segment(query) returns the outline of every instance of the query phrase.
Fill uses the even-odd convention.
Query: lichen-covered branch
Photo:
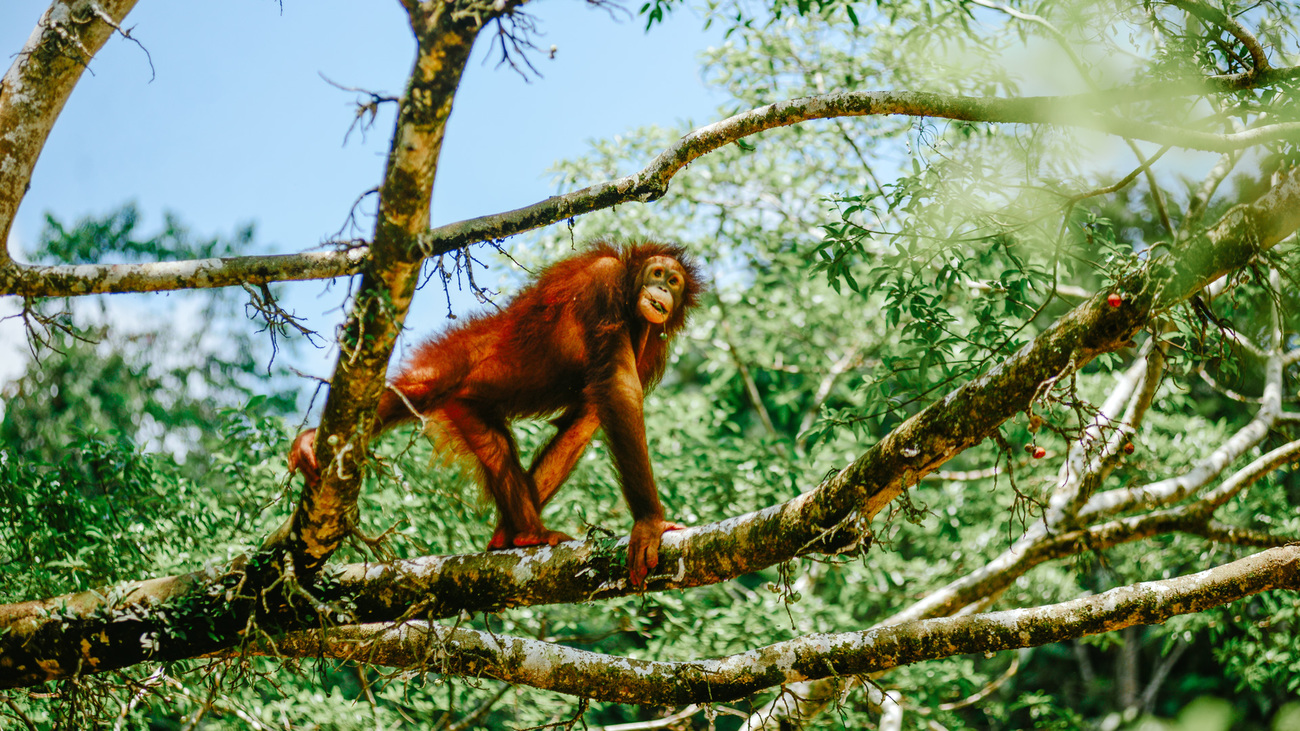
[[[1208,456],[1184,474],[1161,482],[1133,488],[1119,488],[1094,495],[1075,513],[1045,516],[1045,520],[1033,523],[1013,545],[977,569],[936,590],[895,615],[890,621],[947,615],[983,596],[997,593],[1041,563],[1078,552],[1082,548],[1097,550],[1171,531],[1182,531],[1209,537],[1223,534],[1209,529],[1213,511],[1243,487],[1277,469],[1300,452],[1300,442],[1287,443],[1252,462],[1193,505],[1092,526],[1081,533],[1067,531],[1071,523],[1085,524],[1140,507],[1157,507],[1178,502],[1217,478],[1228,466],[1265,437],[1276,420],[1277,410],[1263,407],[1258,415]],[[1131,390],[1133,384],[1123,384],[1117,391]],[[1084,477],[1070,474],[1070,481],[1080,482]],[[1153,394],[1143,393],[1144,401]]]
[[[295,281],[325,279],[356,274],[369,251],[369,246],[361,245],[332,250],[284,255],[252,256],[125,264],[32,266],[10,261],[8,266],[0,265],[0,293],[25,297],[76,296],[114,292],[156,292],[260,284],[278,281]]]
[[[245,570],[206,571],[0,607],[0,688],[24,686],[81,673],[104,671],[149,660],[178,659],[217,651],[241,643],[251,610],[260,629],[269,632],[318,626],[322,608],[333,623],[393,621],[419,605],[421,618],[443,618],[465,612],[494,612],[513,606],[576,602],[633,594],[626,572],[627,537],[468,555],[432,556],[382,563],[368,563],[326,568],[319,580],[288,597],[254,597]],[[718,523],[665,534],[658,572],[647,578],[648,590],[698,586],[726,581],[811,550],[834,550],[816,540],[827,532],[814,526],[781,526],[781,506]],[[836,538],[847,541],[854,535],[850,525]]]
[[[1032,401],[1041,383],[1083,366],[1096,355],[1124,347],[1157,307],[1190,295],[1196,286],[1244,264],[1294,230],[1300,213],[1300,170],[1294,171],[1253,205],[1232,210],[1189,258],[1211,269],[1197,270],[1181,262],[1160,260],[1122,282],[1124,306],[1108,306],[1103,292],[1072,310],[1014,355],[910,418],[850,465],[818,487],[784,504],[709,526],[667,534],[661,552],[660,575],[649,578],[651,590],[718,582],[814,551],[833,551],[852,544],[858,527],[918,479],[981,440]],[[238,571],[214,578],[202,576],[146,582],[159,594],[131,594],[111,602],[103,594],[81,595],[55,618],[47,611],[65,602],[53,599],[0,609],[0,686],[24,685],[92,670],[105,670],[149,659],[173,659],[221,649],[238,643],[244,617],[229,597],[244,583]],[[261,619],[267,628],[289,629],[316,621],[314,611],[337,600],[356,598],[353,621],[397,618],[419,602],[432,614],[540,603],[576,601],[627,592],[618,541],[575,543],[482,556],[435,557],[347,569],[312,588],[315,603],[307,607],[264,608]],[[330,517],[333,523],[308,516],[330,530],[287,528],[270,547],[309,546],[307,562],[320,560],[347,527],[348,486],[339,481],[326,489],[323,503],[309,490],[299,511]],[[163,616],[145,610],[179,603],[194,611]],[[157,635],[153,645],[142,650],[138,638]]]
[[[393,256],[410,263],[482,242],[504,238],[619,204],[655,201],[666,193],[673,177],[695,159],[744,138],[764,131],[813,120],[857,116],[904,115],[974,122],[1041,124],[1093,129],[1125,137],[1198,150],[1233,151],[1279,140],[1300,138],[1300,123],[1278,123],[1234,133],[1216,134],[1114,117],[1095,111],[1137,94],[1137,90],[1118,90],[1073,96],[1013,99],[965,97],[922,92],[892,91],[844,92],[789,100],[750,110],[687,133],[639,172],[516,209],[408,233]],[[56,275],[47,267],[0,265],[0,295],[55,296],[225,286],[239,283],[227,277],[199,276],[177,279],[177,270],[195,263],[176,262],[164,264],[136,264],[131,279],[114,276],[110,267],[88,264],[74,269],[78,281],[71,281],[66,267]],[[354,252],[323,253],[313,274],[298,271],[299,261],[266,257],[259,261],[261,281],[325,278],[357,271]],[[1184,94],[1205,90],[1189,86]]]
[[[789,100],[750,110],[690,132],[655,158],[646,168],[632,175],[598,184],[505,213],[489,215],[442,226],[421,237],[420,245],[427,254],[441,253],[479,241],[509,236],[623,202],[656,200],[666,193],[671,178],[693,160],[728,144],[763,131],[817,119],[858,116],[901,115],[979,122],[1046,124],[1093,129],[1130,138],[1194,149],[1222,151],[1236,150],[1276,140],[1300,138],[1300,123],[1280,123],[1236,133],[1212,134],[1114,117],[1092,111],[1126,97],[1126,89],[1076,96],[1012,99],[967,97],[920,92],[896,91],[843,92]]]
[[[951,615],[990,597],[997,597],[1010,583],[1041,563],[1087,550],[1097,550],[1167,532],[1181,531],[1239,545],[1274,546],[1291,539],[1222,525],[1211,517],[1216,504],[1208,498],[1191,506],[1069,531],[1074,526],[1131,508],[1140,500],[1154,505],[1171,503],[1204,486],[1244,452],[1265,437],[1280,413],[1281,336],[1274,332],[1275,351],[1267,363],[1264,406],[1255,419],[1184,476],[1165,481],[1156,489],[1122,488],[1095,495],[1082,504],[1084,481],[1097,485],[1105,472],[1105,452],[1112,451],[1120,434],[1115,433],[1093,459],[1081,460],[1065,474],[1048,516],[1032,524],[1011,547],[977,569],[932,592],[884,622],[888,623]],[[797,684],[792,697],[802,700],[777,699],[749,717],[745,729],[775,728],[789,721],[810,719],[844,693],[847,680],[829,678]],[[1124,420],[1132,419],[1149,405],[1154,395],[1155,377],[1163,368],[1162,360],[1150,361],[1142,390],[1134,395],[1136,368],[1130,369],[1101,410],[1098,419],[1114,412],[1123,400],[1132,398]],[[1270,454],[1240,472],[1256,480],[1265,470],[1260,465],[1275,468],[1286,460],[1278,454]],[[1221,242],[1226,222],[1249,220],[1250,216],[1233,210],[1216,224],[1214,241]],[[1259,240],[1252,224],[1235,228],[1248,246]],[[1277,212],[1285,199],[1264,197],[1253,205]],[[1175,266],[1169,280],[1186,279],[1186,270]],[[1291,232],[1274,230],[1269,233],[1271,245]],[[1218,255],[1213,252],[1201,252],[1210,261]]]
[[[296,633],[277,640],[274,648],[255,645],[255,651],[291,656],[326,657],[500,680],[602,701],[670,706],[735,700],[783,684],[820,678],[860,675],[936,658],[1044,645],[1143,624],[1160,624],[1175,616],[1202,611],[1273,589],[1300,590],[1300,545],[1273,548],[1231,563],[1187,576],[1117,588],[1107,592],[1053,605],[965,616],[910,621],[858,632],[808,635],[728,657],[677,662],[658,662],[603,655],[545,642],[419,622],[358,626]]]
[[[475,14],[466,2],[413,3],[408,13],[419,49],[401,101],[381,189],[373,244],[362,264],[361,276],[340,336],[340,350],[314,448],[323,472],[319,481],[304,488],[299,505],[285,524],[268,538],[263,549],[270,554],[286,551],[291,554],[299,572],[313,573],[339,545],[352,528],[376,403],[385,384],[386,370],[414,292],[423,258],[412,254],[417,236],[428,229],[433,185],[446,126],[461,75],[478,31],[493,16]],[[500,2],[498,13],[514,5]]]
[[[1100,353],[1114,351],[1126,343],[1154,312],[1181,301],[1221,274],[1241,266],[1297,229],[1300,220],[1300,177],[1300,170],[1294,170],[1255,203],[1234,208],[1195,246],[1154,262],[1150,268],[1127,277],[1116,287],[1124,296],[1122,307],[1110,307],[1101,293],[1065,315],[1019,352],[907,420],[814,493],[816,506],[807,512],[838,519],[852,509],[871,517],[908,485],[990,434],[995,427],[1029,405],[1039,384],[1078,369]]]
[[[29,186],[33,169],[49,134],[68,97],[93,57],[116,31],[137,0],[55,0],[41,17],[24,47],[18,52],[0,84],[0,272],[11,262],[5,246],[19,205]]]

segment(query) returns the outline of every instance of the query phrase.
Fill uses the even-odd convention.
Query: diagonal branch
[[[907,420],[848,466],[816,488],[780,505],[706,527],[666,535],[659,564],[666,573],[651,584],[654,589],[713,583],[812,551],[835,551],[853,543],[856,529],[911,485],[955,455],[981,441],[1033,401],[1041,383],[1081,367],[1099,354],[1124,348],[1158,305],[1168,307],[1226,272],[1243,265],[1300,226],[1300,169],[1293,170],[1256,203],[1230,211],[1183,261],[1156,261],[1150,269],[1134,273],[1116,286],[1126,294],[1123,307],[1110,307],[1103,292],[1071,310],[1018,352]],[[232,647],[246,626],[243,571],[236,569],[221,575],[197,574],[142,583],[128,595],[88,593],[76,597],[0,607],[0,659],[0,688],[72,676],[90,667],[99,672],[151,659],[176,659]],[[419,601],[424,612],[456,611],[490,604],[509,606],[594,598],[628,591],[617,542],[593,542],[503,552],[493,556],[425,558],[388,566],[368,566],[312,589],[323,593],[307,607],[263,608],[258,620],[264,629],[293,629],[321,622],[315,612],[335,598],[346,598],[346,584],[364,583],[371,598],[337,614],[350,622],[367,615],[397,618]],[[410,568],[422,570],[432,593],[422,594]],[[457,572],[481,591],[467,591]],[[142,635],[150,635],[153,645],[141,646]],[[167,606],[166,623],[157,612]],[[318,535],[313,546],[326,545]]]
[[[1181,9],[1202,20],[1210,23],[1226,31],[1246,48],[1252,59],[1252,67],[1247,73],[1252,76],[1271,69],[1266,54],[1259,41],[1253,34],[1233,18],[1217,8],[1192,0],[1167,0],[1169,4]]]
[[[31,35],[0,82],[0,270],[11,263],[6,244],[18,207],[30,184],[32,172],[50,132],[73,89],[93,57],[116,31],[137,0],[55,0],[41,17]]]
[[[478,30],[495,16],[455,2],[413,5],[409,15],[419,49],[401,101],[382,183],[373,245],[362,263],[360,279],[339,337],[340,353],[332,378],[315,445],[317,463],[323,466],[321,480],[304,487],[298,507],[286,522],[263,543],[265,555],[290,554],[298,572],[307,576],[316,571],[352,529],[376,404],[385,384],[386,371],[418,280],[422,257],[408,255],[417,236],[429,227],[432,190],[446,125],[460,78]],[[504,12],[518,3],[501,2],[495,12]]]
[[[442,253],[475,242],[514,235],[575,216],[630,201],[650,202],[664,196],[672,177],[692,161],[709,152],[755,133],[812,120],[854,116],[901,115],[979,122],[1057,125],[1092,129],[1116,135],[1194,149],[1225,151],[1240,149],[1270,141],[1300,138],[1300,123],[1279,123],[1235,133],[1216,134],[1106,116],[1090,110],[1115,104],[1134,90],[1125,89],[1061,97],[1034,97],[1018,99],[982,98],[904,91],[839,92],[784,101],[750,110],[688,133],[663,152],[642,171],[511,211],[470,219],[436,228],[419,239],[425,255]]]

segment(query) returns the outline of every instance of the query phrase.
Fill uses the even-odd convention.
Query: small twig
[[[1155,154],[1144,161],[1136,168],[1119,181],[1109,186],[1077,194],[1067,199],[1067,205],[1071,206],[1086,199],[1116,192],[1127,186],[1140,175],[1146,173],[1154,163],[1160,159],[1172,146],[1166,145]]]
[[[278,337],[287,335],[291,328],[298,332],[317,348],[324,347],[323,341],[317,342],[318,334],[301,323],[304,319],[281,308],[276,301],[268,283],[263,282],[255,287],[247,282],[242,285],[250,297],[245,306],[245,313],[251,320],[260,315],[264,324],[257,332],[268,332],[271,341],[272,353],[267,365],[267,374],[271,375],[271,367],[278,352]]]
[[[315,402],[320,395],[323,389],[329,388],[330,383],[330,379],[306,373],[295,368],[290,367],[288,370],[293,374],[299,377],[316,381],[316,386],[310,399],[307,408],[304,412],[303,420],[298,425],[299,430],[305,428],[307,415],[310,414]]]
[[[499,689],[490,697],[478,705],[475,709],[455,723],[446,726],[446,731],[465,731],[476,726],[482,719],[514,686],[504,682]]]
[[[38,727],[20,708],[10,696],[4,695],[3,697],[5,705],[8,706],[12,713],[27,726],[30,731],[37,731]]]
[[[500,308],[494,300],[498,292],[479,286],[474,278],[473,269],[474,264],[487,268],[486,264],[473,257],[468,246],[438,255],[429,277],[437,276],[442,283],[447,306],[448,319],[456,319],[452,304],[451,293],[451,286],[454,279],[458,291],[464,291],[467,287],[478,302]],[[451,266],[446,265],[449,257],[451,261]],[[501,248],[494,241],[492,245]]]
[[[724,316],[721,322],[724,342],[745,388],[748,397],[757,414],[762,425],[769,438],[776,440],[779,436],[772,420],[746,362],[740,357],[732,336],[732,329],[729,322],[725,317],[725,309],[723,309]]]
[[[526,83],[531,83],[530,74],[539,79],[542,75],[529,58],[529,52],[542,52],[532,40],[532,35],[540,35],[536,22],[531,15],[516,9],[513,9],[495,18],[496,28],[493,45],[499,49],[500,57],[495,68],[507,66],[520,75]],[[523,67],[515,59],[522,61]]]
[[[368,252],[369,242],[358,239],[348,239],[344,236],[346,231],[357,233],[364,230],[357,220],[357,212],[366,198],[379,195],[380,189],[376,186],[364,191],[355,199],[339,229],[335,234],[335,238],[340,240],[351,248],[364,248]]]
[[[1022,650],[1013,654],[1011,663],[1005,671],[998,677],[973,694],[959,701],[939,704],[938,709],[945,711],[950,711],[974,705],[990,695],[1004,684],[1018,672],[1021,662],[1021,654],[1028,650]]]
[[[319,76],[327,83],[338,89],[359,94],[368,97],[368,101],[357,100],[355,116],[344,137],[342,144],[346,145],[351,133],[356,129],[360,129],[364,140],[366,134],[373,126],[376,120],[380,105],[387,103],[400,103],[400,97],[383,94],[356,87],[348,87],[334,81],[325,76],[322,72],[318,72]]]
[[[71,322],[71,313],[65,310],[52,314],[45,314],[38,309],[32,299],[24,298],[22,309],[18,314],[0,318],[0,321],[16,318],[21,318],[26,332],[28,348],[36,362],[40,362],[40,355],[36,347],[46,348],[56,353],[63,354],[64,352],[54,345],[52,336],[53,332],[60,332],[74,340],[94,345],[97,341],[80,333]]]
[[[1203,364],[1197,367],[1197,373],[1204,382],[1212,389],[1230,399],[1241,403],[1262,404],[1262,398],[1247,396],[1221,385],[1211,376],[1207,372]]]
[[[120,35],[124,38],[134,43],[145,53],[148,65],[150,66],[151,73],[150,84],[156,77],[156,71],[152,62],[151,56],[147,48],[137,39],[131,35],[131,31],[134,30],[134,26],[130,28],[124,28],[97,4],[91,3],[92,12],[103,22],[111,27]]]

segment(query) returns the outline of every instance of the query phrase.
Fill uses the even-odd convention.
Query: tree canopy
[[[161,232],[144,233],[133,207],[70,224],[51,218],[37,251],[0,251],[0,294],[20,299],[32,357],[22,378],[4,387],[0,468],[0,715],[27,727],[318,727],[897,728],[1176,728],[1181,713],[1224,728],[1300,728],[1300,485],[1290,468],[1300,457],[1295,397],[1300,368],[1300,187],[1296,5],[1166,1],[711,2],[696,10],[728,39],[700,60],[708,81],[726,95],[716,121],[693,129],[638,128],[553,168],[561,193],[522,208],[431,227],[429,209],[447,119],[476,39],[524,74],[540,46],[525,2],[403,0],[418,50],[401,96],[360,95],[358,116],[377,103],[398,110],[380,185],[357,190],[376,203],[368,235],[297,253],[265,254],[252,231],[206,239],[169,216]],[[463,284],[500,305],[473,277],[488,262],[532,272],[589,241],[650,238],[684,244],[714,280],[644,409],[656,479],[671,516],[693,527],[665,535],[660,564],[642,592],[626,580],[627,511],[600,437],[547,512],[584,538],[555,546],[482,553],[494,526],[469,469],[439,461],[417,429],[369,438],[378,399],[416,288]],[[130,42],[131,0],[54,0],[0,84],[0,231],[7,236],[51,126],[105,42]],[[286,475],[284,455],[310,395],[324,397],[316,455],[331,468],[310,488]],[[326,295],[347,314],[337,333],[318,333],[281,303],[286,291],[337,279]],[[170,291],[213,326],[191,331],[163,316],[127,328],[119,308]],[[323,384],[274,359],[310,338],[335,340],[338,362]],[[553,429],[544,420],[515,425],[522,451],[544,443]],[[650,34],[674,2],[636,7]]]

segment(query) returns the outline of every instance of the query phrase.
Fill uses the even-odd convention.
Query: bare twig
[[[481,703],[472,711],[454,723],[447,726],[447,731],[466,731],[477,726],[478,724],[505,695],[515,687],[507,683],[501,685],[495,693]]]
[[[1012,659],[1006,670],[998,677],[987,684],[975,693],[961,700],[948,703],[943,703],[938,706],[940,710],[947,711],[955,710],[976,704],[993,693],[1010,679],[1018,672],[1021,662],[1021,654],[1027,650],[1023,650],[1012,655]]]
[[[344,136],[343,144],[346,144],[351,133],[356,129],[361,129],[363,139],[375,122],[380,106],[386,103],[400,104],[400,97],[382,94],[357,87],[351,87],[345,86],[330,79],[318,71],[319,76],[327,83],[341,90],[352,92],[368,98],[364,101],[357,100],[354,119]]]
[[[258,287],[243,282],[243,287],[250,297],[245,306],[245,312],[250,318],[261,317],[264,326],[258,332],[266,331],[269,335],[272,349],[271,356],[267,364],[268,376],[271,372],[271,366],[278,351],[278,337],[285,335],[291,330],[295,330],[316,347],[323,347],[323,342],[318,344],[318,334],[304,325],[302,318],[281,308],[270,290],[269,283],[261,283]]]

